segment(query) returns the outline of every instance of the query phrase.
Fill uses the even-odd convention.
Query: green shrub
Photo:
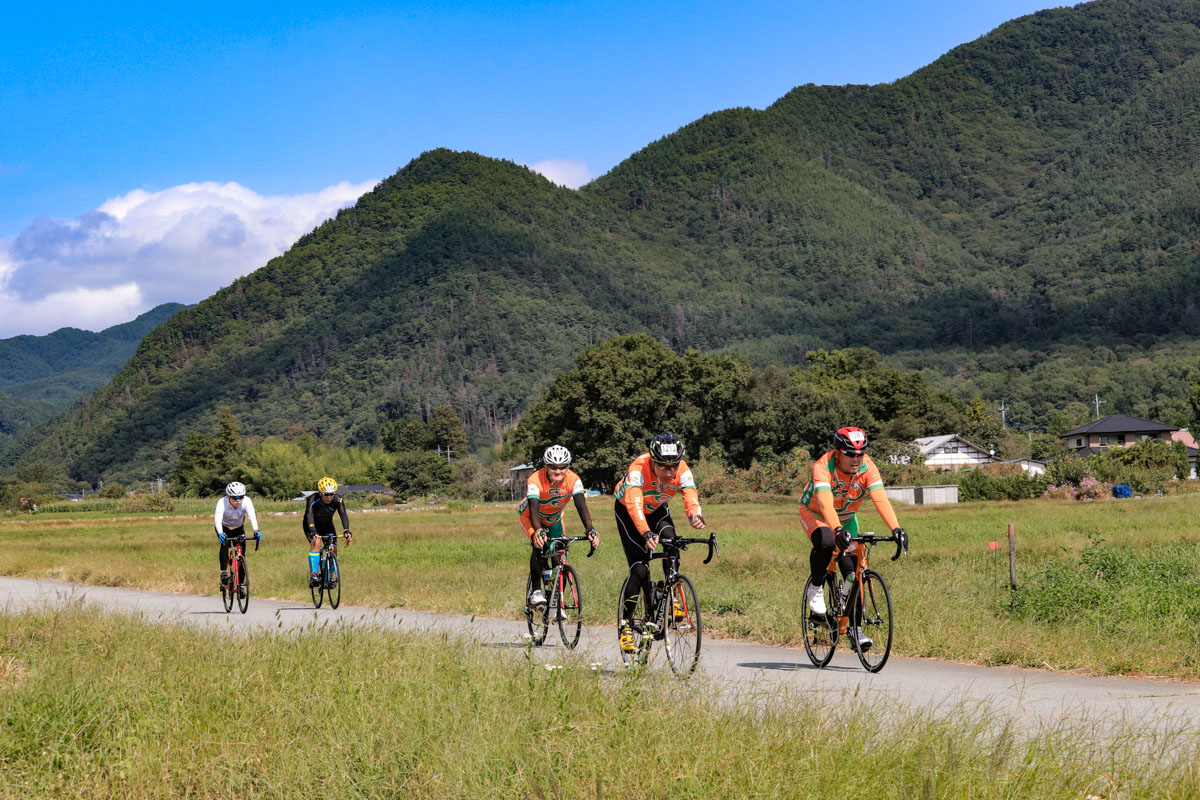
[[[147,512],[168,513],[174,511],[174,499],[165,491],[152,494],[138,494],[128,497],[123,501],[122,508],[124,512]]]

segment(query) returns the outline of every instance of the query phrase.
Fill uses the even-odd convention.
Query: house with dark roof
[[[1186,429],[1146,419],[1124,415],[1109,415],[1059,435],[1068,450],[1080,456],[1086,456],[1103,452],[1109,448],[1129,446],[1152,439],[1158,439],[1167,442],[1182,441],[1187,449],[1191,472],[1188,477],[1195,479],[1197,475],[1197,462],[1200,452],[1195,445],[1195,440]]]
[[[1114,446],[1128,446],[1153,438],[1171,442],[1173,433],[1182,429],[1178,427],[1150,420],[1124,415],[1108,415],[1085,425],[1065,432],[1059,435],[1068,450],[1073,451],[1082,456],[1094,454]]]

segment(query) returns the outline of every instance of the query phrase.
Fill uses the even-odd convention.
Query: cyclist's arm
[[[882,519],[889,530],[893,530],[900,527],[898,519],[883,486],[881,485],[870,489],[869,495]]]
[[[626,484],[624,495],[621,501],[631,517],[639,534],[645,537],[650,531],[643,508],[643,492],[640,486]]]
[[[836,510],[834,503],[834,499],[831,487],[827,485],[823,486],[817,484],[815,495],[820,508],[821,516],[826,522],[830,529],[834,530],[842,524]]]
[[[218,499],[214,513],[214,529],[218,537],[222,532],[222,517],[224,498]]]
[[[310,498],[308,502],[302,523],[304,533],[311,538],[315,531],[315,516],[313,510],[316,500]]]
[[[534,527],[531,521],[531,514],[527,516],[526,511],[529,510],[532,504],[527,500],[518,508],[518,519],[530,542],[538,528]]]
[[[254,533],[259,531],[259,527],[253,502],[247,494],[243,501],[243,507],[247,518],[251,525],[251,529]]]
[[[347,511],[345,507],[345,503],[343,498],[339,497],[337,505],[337,511],[339,515],[343,531],[348,530],[349,527]]]
[[[584,494],[580,493],[573,496],[573,501],[582,522],[584,526],[585,530],[591,530],[593,527],[589,509],[586,503]]]

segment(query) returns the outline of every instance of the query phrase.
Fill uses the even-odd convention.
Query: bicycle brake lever
[[[595,545],[594,545],[589,542],[590,547],[589,552],[586,557],[591,558],[595,551]]]
[[[255,547],[255,551],[258,551],[260,543],[260,540],[256,539]]]

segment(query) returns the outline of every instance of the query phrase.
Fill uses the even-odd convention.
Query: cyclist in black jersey
[[[337,494],[338,483],[330,477],[323,477],[317,483],[317,492],[308,497],[306,509],[303,519],[303,527],[305,538],[310,542],[309,561],[311,587],[319,584],[318,572],[321,546],[320,536],[335,533],[333,519],[335,514],[340,517],[343,533],[348,543],[353,539],[348,524],[348,517],[343,498]],[[336,550],[336,541],[333,546]]]

